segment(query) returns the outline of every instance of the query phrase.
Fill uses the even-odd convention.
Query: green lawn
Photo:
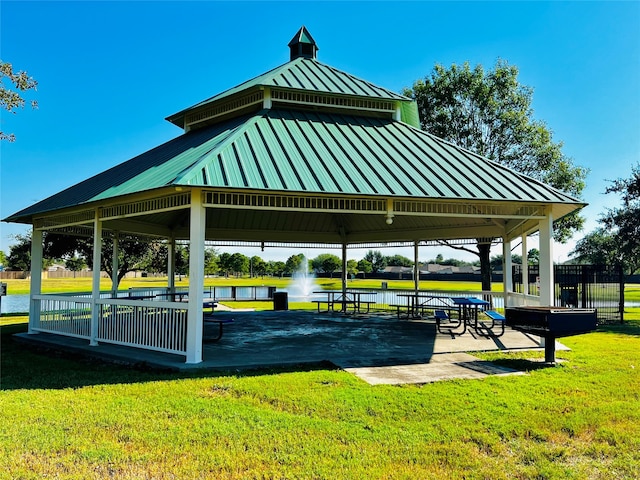
[[[562,339],[573,350],[557,354],[565,362],[554,368],[539,368],[528,359],[543,354],[483,354],[483,358],[531,370],[526,376],[449,381],[421,386],[371,386],[343,371],[327,368],[218,374],[177,374],[138,370],[26,350],[11,341],[10,334],[25,330],[26,317],[2,317],[2,365],[0,389],[0,478],[127,478],[131,479],[268,478],[303,478],[566,479],[640,479],[640,308],[627,313],[628,325],[607,326],[594,333]]]
[[[562,339],[573,350],[556,354],[565,362],[554,368],[540,368],[529,359],[543,357],[542,352],[479,354],[483,358],[530,371],[527,376],[450,381],[420,386],[370,386],[347,373],[329,368],[218,374],[174,374],[133,369],[26,350],[11,341],[11,333],[26,330],[26,316],[0,316],[2,350],[0,377],[0,478],[315,478],[504,478],[579,479],[640,478],[640,309],[628,309],[624,316],[628,324],[603,327],[596,333]],[[90,279],[44,281],[44,292],[90,290]],[[448,282],[420,282],[423,288],[433,290],[478,290],[480,285]],[[207,284],[262,284],[284,287],[289,280],[207,279]],[[166,285],[166,279],[130,279],[120,287]],[[28,281],[8,281],[11,294],[28,293]],[[625,297],[640,302],[640,285],[627,285]],[[380,280],[356,280],[350,286],[363,288],[380,287]],[[238,302],[235,307],[271,308],[272,303]],[[388,288],[413,288],[410,281],[392,281]],[[339,280],[320,280],[322,288],[339,288]]]

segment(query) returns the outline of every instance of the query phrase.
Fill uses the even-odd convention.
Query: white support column
[[[112,298],[117,298],[118,282],[119,260],[119,240],[118,233],[114,231],[113,238],[112,265]]]
[[[416,294],[417,295],[419,291],[420,287],[419,268],[418,262],[419,252],[419,242],[415,241],[414,244],[414,286]]]
[[[513,283],[512,272],[511,242],[504,236],[502,240],[503,248],[503,281],[504,303],[505,308],[512,305],[509,304],[509,292],[511,292]]]
[[[102,223],[99,218],[99,212],[96,210],[94,222],[94,237],[93,260],[92,292],[91,305],[91,309],[92,313],[91,317],[90,334],[90,346],[98,346],[97,340],[100,312],[100,306],[97,302],[100,295],[100,284],[102,248]]]
[[[347,272],[347,244],[342,242],[342,291],[345,296],[347,289],[347,277],[348,273]],[[345,308],[346,310],[346,305]]]
[[[170,293],[175,293],[175,255],[175,240],[172,236],[168,241],[167,250],[168,248],[168,263],[167,267],[168,279],[168,287]]]
[[[555,297],[554,292],[554,277],[553,254],[553,219],[550,214],[543,219],[539,224],[540,250],[540,263],[539,267],[540,285],[540,306],[553,306]]]
[[[529,294],[529,280],[528,257],[528,252],[527,241],[528,237],[525,233],[521,237],[522,253],[522,257],[523,261],[521,273],[522,273],[522,287],[524,296]]]
[[[34,228],[32,232],[31,257],[30,295],[31,295],[30,301],[29,318],[28,333],[33,334],[37,333],[32,329],[40,325],[40,300],[34,300],[32,296],[41,294],[42,286],[43,245],[43,232]]]
[[[191,193],[190,222],[189,280],[189,301],[187,325],[186,363],[192,364],[201,363],[203,359],[202,353],[203,333],[203,299],[204,277],[204,250],[206,222],[206,212],[202,200],[202,192],[198,189],[192,189]]]

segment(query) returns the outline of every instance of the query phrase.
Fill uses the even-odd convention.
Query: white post
[[[94,222],[94,237],[93,260],[92,294],[91,303],[91,310],[92,312],[90,330],[90,346],[98,346],[97,340],[100,312],[100,305],[96,302],[99,298],[100,294],[101,257],[102,241],[102,223],[99,219],[99,212],[96,210]]]
[[[347,286],[347,244],[342,242],[342,285],[343,299],[347,300],[346,299],[345,294],[346,296]],[[346,303],[345,308],[346,310]]]
[[[553,219],[550,214],[539,222],[540,252],[540,263],[539,267],[540,285],[540,306],[553,306],[555,297],[554,292],[554,277],[553,254]]]
[[[528,237],[525,233],[521,237],[522,251],[522,255],[523,261],[521,273],[522,273],[522,286],[523,294],[528,296],[529,292],[529,279],[528,258],[528,254],[527,241]]]
[[[119,242],[118,233],[114,231],[113,236],[113,240],[112,263],[112,298],[117,298],[118,284],[119,257]]]
[[[30,297],[29,323],[28,328],[28,333],[33,334],[38,333],[32,330],[40,324],[40,300],[34,300],[32,296],[41,294],[42,280],[43,241],[43,232],[34,228],[32,232],[31,257]]]
[[[414,286],[416,295],[418,295],[420,286],[419,269],[418,261],[419,251],[419,246],[417,241],[415,242],[414,243]]]
[[[187,328],[186,363],[193,364],[202,362],[203,322],[204,255],[206,212],[202,200],[202,192],[198,189],[193,189],[191,193],[190,222],[189,282],[189,294]]]
[[[167,267],[168,279],[168,283],[169,293],[175,293],[175,240],[173,237],[169,239],[167,249],[168,247],[168,263]]]
[[[509,306],[509,292],[511,292],[513,283],[512,274],[511,242],[505,237],[503,237],[503,281],[504,303],[505,308]]]

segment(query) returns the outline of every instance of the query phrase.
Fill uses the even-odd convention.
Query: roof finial
[[[315,59],[318,48],[315,42],[304,25],[300,29],[288,44],[290,48],[290,60],[293,60],[299,57]]]

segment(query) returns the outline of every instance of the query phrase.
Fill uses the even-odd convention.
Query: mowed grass
[[[608,325],[591,334],[561,339],[572,351],[558,351],[559,366],[541,369],[542,352],[482,353],[481,358],[529,371],[525,376],[450,381],[424,385],[370,386],[350,374],[330,367],[242,372],[177,374],[136,369],[26,349],[11,340],[11,334],[26,330],[26,316],[0,316],[1,355],[0,374],[0,478],[127,478],[131,479],[262,478],[314,478],[555,479],[640,479],[640,309],[627,309],[625,325]],[[455,290],[457,285],[435,282],[444,290]],[[87,290],[72,282],[68,291]],[[412,288],[409,281],[389,288]],[[459,290],[475,289],[457,284]]]
[[[146,371],[27,350],[12,341],[10,334],[26,330],[26,317],[2,317],[2,368],[0,382],[0,478],[126,478],[130,479],[271,478],[312,478],[555,479],[640,479],[640,308],[627,312],[627,325],[607,326],[594,333],[562,339],[572,350],[557,352],[564,362],[553,368],[543,368],[530,357],[541,358],[541,352],[482,354],[483,358],[529,370],[528,375],[477,380],[456,380],[423,385],[370,386],[348,373],[328,367],[243,372],[178,374]]]

